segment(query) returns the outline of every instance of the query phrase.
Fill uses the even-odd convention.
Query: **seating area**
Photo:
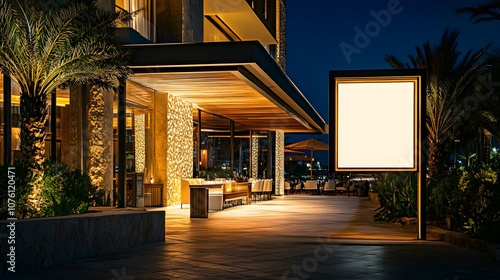
[[[206,179],[192,178],[181,179],[181,208],[186,204],[191,204],[190,195],[190,190],[189,185],[202,185],[207,183]],[[222,210],[224,202],[223,199],[223,192],[222,187],[218,188],[211,188],[208,190],[209,200],[209,210]]]
[[[244,200],[247,205],[251,203],[250,183],[246,182],[227,181],[224,185],[223,192],[223,207],[226,208],[232,206],[238,205],[242,205]]]
[[[209,186],[209,210],[211,211],[215,210],[218,211],[231,206],[240,205],[244,202],[247,204],[251,204],[251,194],[248,182],[239,182],[222,180],[220,179],[213,182],[197,178],[186,178],[181,180],[181,209],[186,204],[190,204],[190,185],[207,185],[220,183],[220,186]]]
[[[322,194],[325,195],[335,195],[339,194],[342,195],[347,194],[347,196],[355,195],[366,196],[370,187],[369,179],[357,179],[349,180],[344,181],[340,181],[336,182],[335,180],[324,181],[318,180],[311,180],[303,181],[297,180],[290,182],[286,181],[284,187],[285,185],[285,195],[302,193],[316,195]],[[360,190],[362,194],[358,194]]]
[[[292,193],[291,192],[291,186],[290,182],[286,181],[284,183],[284,189],[285,195],[288,194]]]
[[[336,183],[333,181],[329,181],[325,183],[323,190],[324,194],[328,195],[335,194],[336,190]]]
[[[319,194],[319,189],[317,183],[315,182],[317,181],[309,180],[304,183],[304,189],[303,189],[305,193],[315,194]]]
[[[254,181],[253,180],[251,189],[252,201],[258,201],[271,200],[272,194],[272,179],[259,179]]]
[[[347,181],[346,183],[340,184],[335,187],[335,193],[340,194],[347,194],[349,197],[351,193],[352,194],[354,195],[356,186],[355,187],[355,183],[352,181]]]

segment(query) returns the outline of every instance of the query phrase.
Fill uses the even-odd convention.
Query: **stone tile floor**
[[[412,228],[406,228],[396,224],[373,222],[374,205],[366,198],[339,196],[290,195],[275,198],[271,201],[255,203],[251,205],[239,206],[212,213],[208,219],[189,219],[189,210],[178,207],[151,209],[167,212],[166,229],[166,242],[114,254],[96,257],[16,275],[14,279],[106,279],[121,280],[144,279],[443,279],[453,280],[472,279],[500,279],[500,268],[486,253],[457,247],[441,242],[415,240],[416,234]]]

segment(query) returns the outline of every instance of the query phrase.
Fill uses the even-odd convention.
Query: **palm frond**
[[[73,1],[64,7],[55,10],[47,5],[42,5],[43,1],[27,0],[8,0],[0,2],[0,24],[4,27],[0,31],[0,70],[10,75],[20,86],[23,92],[28,92],[28,85],[35,87],[34,92],[49,92],[63,84],[81,82],[93,82],[109,88],[113,88],[117,79],[125,77],[130,73],[127,66],[127,55],[114,39],[117,19],[125,21],[131,17],[124,12],[108,12],[96,8],[95,1]]]
[[[427,73],[426,96],[427,94],[426,121],[429,141],[438,145],[442,145],[451,130],[457,130],[464,113],[471,113],[478,108],[466,108],[467,105],[465,101],[476,93],[478,78],[484,76],[487,71],[485,56],[491,45],[486,46],[477,51],[469,50],[463,54],[458,49],[459,30],[446,28],[443,33],[439,42],[434,45],[427,41],[421,46],[415,47],[415,54],[410,54],[406,63],[393,56],[387,55],[385,60],[395,68],[425,68]]]
[[[500,0],[493,0],[475,7],[465,7],[457,8],[456,11],[457,13],[468,14],[470,15],[470,19],[475,19],[474,23],[485,21],[500,20]]]

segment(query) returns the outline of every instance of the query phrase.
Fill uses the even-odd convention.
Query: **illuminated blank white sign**
[[[416,170],[416,81],[381,81],[371,82],[367,81],[351,82],[337,81],[336,112],[336,169],[403,169]]]

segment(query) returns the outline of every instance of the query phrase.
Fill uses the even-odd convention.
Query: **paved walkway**
[[[416,234],[412,229],[395,224],[372,222],[374,205],[365,197],[290,195],[276,198],[271,201],[236,207],[212,213],[208,219],[189,219],[189,209],[169,208],[158,209],[167,211],[167,225],[166,243],[152,245],[118,253],[55,266],[23,274],[16,275],[16,279],[113,279],[117,280],[146,279],[441,279],[457,280],[468,279],[500,279],[500,269],[485,253],[456,247],[442,242],[415,240]]]

